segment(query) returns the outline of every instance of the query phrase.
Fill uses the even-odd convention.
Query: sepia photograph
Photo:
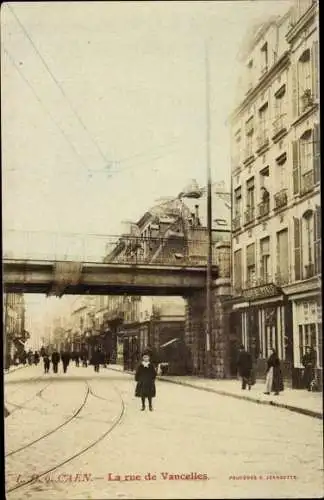
[[[4,497],[8,500],[41,500],[319,498],[324,497],[321,254],[321,200],[319,68],[319,0],[89,1],[8,1],[1,4],[1,104],[2,210]]]

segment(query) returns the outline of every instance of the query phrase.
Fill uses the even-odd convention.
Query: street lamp
[[[212,331],[212,280],[212,201],[211,178],[211,163],[210,140],[211,119],[210,114],[210,79],[209,56],[209,41],[206,39],[205,46],[205,70],[206,74],[205,79],[206,87],[206,91],[205,95],[206,99],[206,169],[207,191],[207,235],[208,243],[207,264],[206,287],[206,345],[206,356],[205,375],[211,375],[211,369],[210,342]]]

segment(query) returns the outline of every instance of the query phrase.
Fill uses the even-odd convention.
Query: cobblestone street
[[[11,414],[5,419],[6,471],[7,499],[31,499],[164,498],[268,498],[321,497],[323,492],[322,424],[319,419],[293,413],[283,409],[260,405],[157,380],[157,397],[154,401],[154,412],[141,412],[139,402],[134,396],[134,383],[129,375],[106,369],[94,374],[92,367],[81,368],[70,367],[67,374],[43,375],[42,367],[28,367],[5,376],[5,403]],[[174,474],[182,475],[175,479]]]

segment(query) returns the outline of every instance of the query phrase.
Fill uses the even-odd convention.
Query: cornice
[[[288,43],[292,43],[294,39],[298,37],[300,33],[304,28],[304,27],[312,21],[313,17],[315,17],[317,8],[316,2],[314,2],[309,8],[298,20],[291,28],[288,32],[286,36],[286,39]]]
[[[288,65],[290,61],[290,51],[287,49],[275,64],[262,76],[257,84],[248,94],[241,103],[234,111],[230,116],[230,121],[232,121],[257,97],[258,93],[268,86],[268,85],[277,74],[281,70],[285,69]]]

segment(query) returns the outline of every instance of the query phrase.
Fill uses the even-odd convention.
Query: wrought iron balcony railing
[[[281,271],[276,273],[275,278],[275,282],[278,286],[282,286],[288,284],[290,281],[290,273],[288,269],[285,271]]]
[[[244,224],[246,225],[253,222],[255,217],[255,211],[254,207],[250,207],[246,209],[245,213],[245,217]]]
[[[257,151],[258,151],[265,147],[269,144],[269,139],[267,130],[263,130],[260,134],[258,134],[256,142],[257,142]]]
[[[262,202],[258,205],[259,209],[259,213],[258,217],[260,217],[260,218],[268,215],[270,211],[270,200],[267,200]]]
[[[312,191],[314,187],[314,172],[313,170],[309,170],[309,171],[302,175],[301,178],[301,194],[305,194]]]
[[[287,205],[288,201],[287,189],[282,189],[274,195],[274,210],[278,210],[283,207]]]
[[[312,277],[315,276],[315,265],[312,263],[308,263],[310,264],[305,265],[304,270],[304,278],[307,279]]]
[[[312,107],[314,103],[314,100],[313,95],[311,89],[305,89],[300,98],[301,106],[301,111],[304,112],[310,107]]]
[[[287,128],[286,119],[286,114],[280,114],[273,122],[273,130],[272,128],[273,136],[275,136],[279,134],[279,133]]]

